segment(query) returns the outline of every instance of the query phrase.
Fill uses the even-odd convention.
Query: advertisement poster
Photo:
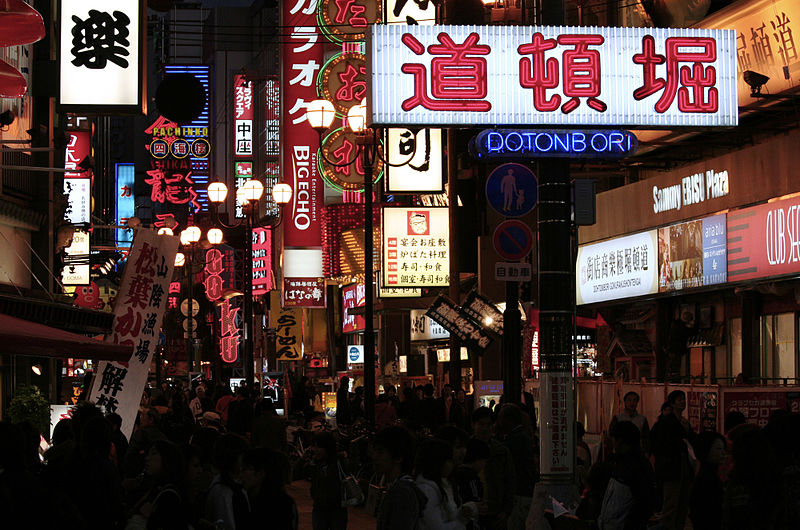
[[[727,281],[726,232],[725,213],[703,219],[689,221],[658,229],[659,249],[659,292],[663,292],[698,287],[720,283]]]
[[[449,285],[449,224],[448,209],[444,207],[384,207],[383,212],[382,283],[386,287],[432,287]]]
[[[783,391],[761,391],[739,390],[726,390],[723,394],[723,417],[732,411],[737,410],[743,413],[748,422],[756,424],[760,427],[766,426],[769,420],[770,413],[776,409],[786,409],[787,405],[787,392]]]
[[[358,283],[342,287],[342,308],[343,312],[342,323],[342,333],[349,333],[364,330],[366,326],[366,321],[363,314],[357,315],[351,313],[351,310],[365,305],[365,285],[362,283]]]
[[[733,236],[728,241],[728,281],[735,281],[797,273],[800,269],[800,196],[786,199],[736,211],[728,214],[727,223],[727,232]]]
[[[267,400],[272,401],[279,416],[285,415],[285,374],[282,372],[266,372],[263,377],[263,398]]]
[[[657,261],[658,242],[657,229],[582,246],[578,250],[576,282],[576,296],[578,305],[651,294],[657,292],[658,288],[657,276],[658,272]]]

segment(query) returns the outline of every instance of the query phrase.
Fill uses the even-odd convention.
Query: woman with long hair
[[[418,449],[415,469],[417,485],[427,499],[422,516],[422,528],[430,530],[465,530],[467,521],[477,516],[477,506],[473,503],[468,503],[462,506],[455,490],[451,484],[449,478],[455,467],[452,446],[445,441],[433,438],[425,440]]]

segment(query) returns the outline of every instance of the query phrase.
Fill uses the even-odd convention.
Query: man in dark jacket
[[[410,475],[414,451],[413,436],[402,426],[389,426],[378,432],[373,441],[373,461],[376,472],[385,474],[387,489],[378,508],[376,530],[415,530],[419,525],[420,517],[424,508],[425,496],[419,489]]]

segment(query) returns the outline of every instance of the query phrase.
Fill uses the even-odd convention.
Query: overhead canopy
[[[133,347],[128,345],[119,345],[100,341],[92,338],[6,315],[0,313],[0,353],[61,358],[73,358],[120,361],[127,362],[133,353]]]

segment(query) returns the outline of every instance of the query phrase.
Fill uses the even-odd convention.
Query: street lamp
[[[187,322],[188,326],[187,333],[187,360],[189,361],[190,371],[195,371],[196,365],[194,342],[194,316],[193,311],[194,307],[193,290],[193,268],[192,264],[195,245],[200,240],[202,233],[200,228],[196,226],[189,226],[180,233],[180,242],[186,250],[186,254],[181,254],[182,259],[179,265],[178,254],[176,256],[175,266],[181,266],[186,263],[186,273],[188,280],[188,286],[187,291],[188,297]]]

